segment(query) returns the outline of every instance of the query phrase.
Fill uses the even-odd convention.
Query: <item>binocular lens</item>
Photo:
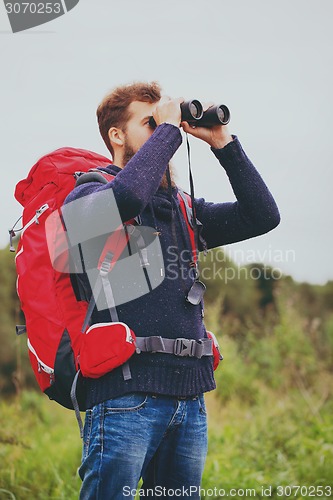
[[[205,111],[202,118],[195,124],[200,127],[208,127],[206,128],[212,127],[216,125],[226,125],[230,120],[230,113],[228,108],[224,105],[219,105],[215,106],[212,106]]]
[[[217,114],[218,118],[222,125],[223,124],[227,124],[230,120],[230,113],[227,107],[223,105],[220,105],[217,109]]]
[[[183,121],[187,121],[188,123],[193,124],[203,116],[203,108],[201,103],[197,100],[190,100],[192,101],[187,101],[180,104],[181,110],[181,120]]]
[[[223,110],[220,106],[217,111],[218,117],[221,122],[223,122],[224,121],[225,115]]]
[[[195,101],[192,101],[189,106],[192,117],[197,119],[200,118],[200,117],[202,113],[201,108],[199,110],[199,106],[198,106]]]
[[[200,101],[196,100],[190,100],[192,101],[187,101],[180,104],[181,110],[181,121],[186,121],[191,125],[203,127],[211,127],[215,125],[226,125],[230,120],[230,112],[226,105],[221,105],[213,106],[209,108],[204,112],[203,107]],[[150,117],[149,124],[152,128],[156,128],[156,123],[153,117]]]

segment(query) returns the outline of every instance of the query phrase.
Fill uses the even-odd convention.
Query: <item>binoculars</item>
[[[216,125],[225,125],[229,123],[230,119],[230,111],[224,104],[211,106],[204,113],[202,103],[197,100],[190,100],[180,104],[181,110],[181,121],[185,121],[194,126],[210,128]],[[156,128],[156,123],[153,117],[150,117],[149,124],[152,128]]]

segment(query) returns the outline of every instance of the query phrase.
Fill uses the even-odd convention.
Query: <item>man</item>
[[[98,197],[112,190],[121,218],[125,222],[139,215],[143,226],[152,227],[159,236],[164,262],[165,276],[161,283],[146,294],[117,306],[118,319],[129,326],[138,337],[159,336],[166,339],[191,339],[191,345],[200,344],[207,334],[203,321],[202,301],[194,303],[187,299],[194,283],[193,273],[175,273],[171,265],[177,260],[178,269],[191,267],[191,247],[185,222],[177,195],[177,186],[166,177],[166,170],[172,157],[182,143],[180,128],[207,143],[227,173],[237,201],[230,203],[210,203],[201,198],[195,200],[196,215],[202,226],[201,236],[206,242],[208,249],[242,240],[268,232],[279,224],[279,213],[273,198],[261,177],[243,151],[237,137],[230,135],[227,126],[218,125],[211,128],[194,128],[181,121],[180,99],[162,98],[158,83],[137,83],[117,88],[103,100],[97,111],[100,131],[106,145],[113,156],[114,164],[105,169],[116,177],[106,184],[92,181],[77,186],[67,199],[66,203],[80,199],[83,224],[102,215]],[[147,352],[135,353],[129,360],[131,378],[126,379],[121,366],[97,379],[87,379],[87,403],[82,464],[79,472],[83,481],[81,499],[110,499],[131,498],[140,478],[150,498],[159,497],[165,487],[164,496],[171,497],[171,490],[193,498],[199,498],[198,488],[200,484],[207,450],[207,423],[203,393],[215,389],[212,355],[196,356],[183,355],[189,352],[183,349],[174,353]],[[110,322],[109,310],[96,310],[92,316],[92,323]],[[149,120],[153,115],[157,128],[152,128]]]

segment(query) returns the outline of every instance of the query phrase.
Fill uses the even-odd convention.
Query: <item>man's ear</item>
[[[125,141],[125,135],[123,131],[119,128],[113,127],[111,127],[108,132],[108,136],[111,144],[114,148],[114,145],[119,146],[123,146]]]

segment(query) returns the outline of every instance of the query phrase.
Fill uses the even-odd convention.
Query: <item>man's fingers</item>
[[[152,113],[156,123],[158,125],[165,122],[180,127],[181,115],[180,103],[184,101],[183,97],[172,99],[168,96],[163,96],[157,104],[155,108]]]
[[[181,122],[181,125],[184,131],[184,132],[189,133],[192,135],[196,136],[196,127],[188,124],[188,122],[183,122],[185,121]]]
[[[181,126],[185,132],[189,132],[188,131],[190,127],[188,123],[183,121],[182,123],[181,121]]]
[[[169,96],[163,95],[157,104],[158,107],[162,106],[168,103],[171,101],[176,104],[180,104],[179,105],[186,100],[182,97],[180,97],[173,99]]]
[[[163,104],[171,100],[171,98],[169,96],[163,95],[158,103],[159,104]]]

